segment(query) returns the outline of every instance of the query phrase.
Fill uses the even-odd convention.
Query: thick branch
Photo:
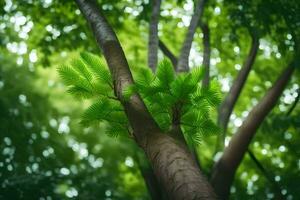
[[[198,25],[198,23],[202,15],[205,2],[205,0],[198,0],[190,23],[189,28],[187,33],[183,44],[181,50],[178,62],[177,67],[178,72],[182,72],[190,70],[189,69],[189,56],[193,40],[194,34]]]
[[[155,71],[157,65],[158,59],[158,46],[159,42],[158,33],[158,26],[160,11],[161,0],[153,0],[152,10],[150,22],[149,31],[148,51],[148,64],[152,71]]]
[[[259,39],[253,36],[252,38],[252,42],[250,50],[241,70],[240,70],[238,75],[234,81],[233,85],[231,86],[230,90],[225,99],[220,106],[219,111],[218,122],[219,126],[223,129],[223,139],[222,141],[223,143],[226,131],[230,116],[236,103],[239,96],[250,72],[257,54],[258,49],[259,45]]]
[[[169,58],[173,65],[175,70],[176,70],[177,66],[177,59],[176,57],[168,48],[163,42],[164,41],[159,40],[159,47],[166,57],[167,56]]]
[[[204,77],[202,81],[202,85],[205,87],[207,87],[209,86],[210,74],[210,57],[211,53],[210,44],[210,33],[209,29],[208,24],[201,24],[200,26],[202,30],[203,34],[203,44],[204,48],[203,57],[203,66],[205,70],[205,72]]]
[[[229,195],[229,191],[236,171],[244,156],[250,143],[258,128],[264,119],[267,115],[272,109],[275,105],[281,94],[288,82],[294,70],[294,62],[285,69],[273,86],[266,94],[262,99],[252,110],[242,125],[235,134],[232,138],[229,144],[225,149],[223,154],[220,160],[216,164],[211,178],[211,182],[217,194],[225,199],[227,199]]]

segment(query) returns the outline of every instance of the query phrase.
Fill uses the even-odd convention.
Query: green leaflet
[[[102,82],[111,86],[112,86],[112,78],[110,73],[108,69],[102,60],[98,57],[94,55],[89,53],[84,52],[80,54],[81,58],[82,59],[85,64],[86,62],[87,67],[93,72],[95,77],[97,78]]]
[[[158,65],[156,73],[156,76],[160,82],[161,86],[164,88],[169,88],[171,84],[175,77],[175,73],[172,65],[167,59],[163,59]]]

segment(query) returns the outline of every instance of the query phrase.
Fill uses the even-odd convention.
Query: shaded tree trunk
[[[232,86],[231,87],[229,92],[220,106],[219,111],[218,120],[218,124],[222,129],[223,134],[222,135],[219,142],[218,143],[219,147],[217,148],[222,148],[224,144],[224,141],[226,133],[227,126],[230,118],[230,116],[236,103],[239,96],[250,72],[257,54],[258,49],[259,45],[259,39],[253,36],[252,38],[252,42],[250,50],[241,70],[239,72]]]

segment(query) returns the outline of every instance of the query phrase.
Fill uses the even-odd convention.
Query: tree
[[[156,175],[165,189],[169,197],[173,199],[215,199],[216,197],[208,182],[203,178],[193,159],[183,147],[182,139],[177,138],[180,145],[171,137],[164,135],[147,109],[142,99],[138,94],[134,94],[127,102],[121,92],[128,86],[134,84],[134,82],[121,46],[113,30],[101,12],[92,1],[76,1],[78,5],[91,27],[99,45],[103,51],[106,60],[110,69],[114,83],[114,89],[117,97],[124,108],[127,117],[132,128],[135,139],[138,145],[144,150],[150,161]],[[253,135],[259,125],[275,104],[290,78],[296,63],[293,61],[284,72],[267,94],[249,115],[240,130],[235,136],[218,163],[219,167],[217,166],[212,178],[212,183],[217,194],[222,198],[227,199],[229,192],[229,187],[235,171],[242,159],[243,154],[245,153]],[[201,15],[201,11],[204,5],[202,1],[199,1],[196,7],[195,13],[192,18],[189,31],[183,46],[181,55],[179,59],[177,68],[179,72],[188,70],[188,63],[187,62],[194,32],[195,32],[197,22]],[[254,46],[250,53],[250,60],[246,62],[245,69],[252,65],[257,49],[258,45],[257,39],[253,39]],[[244,81],[239,81],[243,83],[237,82],[234,86],[240,84],[239,88],[243,87]],[[173,120],[174,127],[179,120]],[[236,96],[240,93],[240,89],[238,89],[235,95]],[[224,184],[224,180],[228,180],[229,184]],[[243,148],[235,147],[235,143]],[[226,153],[231,151],[239,154]],[[247,73],[241,79],[245,80]],[[228,173],[227,169],[233,172]],[[220,169],[220,175],[217,173]],[[227,177],[229,174],[231,178]]]
[[[77,97],[91,99],[94,103],[84,112],[82,123],[87,124],[104,121],[104,126],[100,130],[113,136],[120,135],[128,136],[143,150],[151,167],[143,162],[139,153],[133,154],[153,199],[166,198],[160,193],[166,193],[169,199],[229,199],[230,188],[244,188],[242,178],[238,178],[232,187],[233,181],[239,167],[248,172],[256,168],[247,169],[250,159],[246,156],[247,151],[255,164],[272,186],[267,188],[274,192],[278,199],[288,198],[287,192],[280,185],[288,185],[293,188],[293,183],[288,181],[277,183],[272,182],[272,176],[263,170],[261,162],[274,167],[258,150],[267,137],[263,133],[272,134],[272,146],[280,145],[283,135],[287,138],[299,131],[297,117],[300,110],[296,108],[297,98],[291,108],[297,114],[283,117],[282,112],[288,105],[281,100],[282,93],[286,95],[286,87],[295,92],[299,84],[298,79],[291,79],[299,64],[299,5],[296,1],[284,2],[262,1],[245,2],[227,1],[229,3],[196,1],[194,11],[185,34],[184,28],[174,29],[179,20],[164,12],[159,12],[167,3],[154,0],[152,4],[133,2],[132,10],[136,4],[142,11],[132,20],[122,19],[122,10],[131,10],[122,1],[114,3],[103,1],[98,5],[96,1],[88,0],[76,0],[76,4],[67,2],[64,6],[57,1],[53,1],[55,15],[47,12],[47,19],[54,19],[63,10],[67,8],[71,10],[67,18],[59,18],[54,30],[62,30],[67,24],[76,22],[71,38],[67,32],[62,32],[58,39],[54,39],[55,31],[52,38],[36,27],[35,35],[29,44],[33,47],[40,45],[39,51],[43,55],[39,61],[44,65],[50,65],[53,61],[46,55],[60,48],[67,50],[84,46],[86,50],[96,52],[99,45],[108,67],[95,55],[83,52],[79,59],[59,68],[60,75],[72,94]],[[140,52],[146,50],[139,44],[142,39],[132,41],[127,39],[137,32],[134,24],[141,24],[141,32],[149,32],[148,43],[148,68],[139,66],[145,63]],[[228,93],[219,107],[219,93],[213,76],[226,87],[224,74],[236,77],[229,89],[221,89]],[[283,145],[279,146],[279,152],[289,148],[294,154],[285,157],[287,163],[295,163],[289,158],[295,158],[299,153],[295,148],[297,143],[286,140]],[[43,12],[45,6],[36,1],[30,9],[21,3],[14,2],[22,12]],[[202,64],[206,70],[193,66],[195,57],[193,51],[199,47],[203,50]],[[87,28],[86,22],[75,13],[76,5],[80,9],[92,31]],[[4,13],[8,16],[14,16],[16,9],[5,6]],[[220,126],[221,132],[217,138],[207,136],[218,131],[214,118]],[[158,62],[161,55],[158,48],[170,59],[171,63],[166,60]],[[169,36],[175,33],[185,36],[181,46],[181,40]],[[78,35],[82,36],[83,29],[86,42],[78,42]],[[34,19],[42,26],[49,23],[35,17]],[[289,176],[296,174],[296,170],[290,166]],[[163,23],[169,23],[169,26],[158,26],[158,19]],[[261,184],[259,198],[265,198]],[[122,48],[116,32],[124,45],[126,56]],[[234,127],[231,123],[230,116],[236,119]],[[147,31],[143,30],[147,21],[150,25]],[[217,149],[212,151],[211,145],[216,143]],[[10,48],[11,43],[4,39],[4,43]],[[98,42],[93,43],[91,31]],[[173,47],[179,58],[168,48]],[[270,54],[281,59],[270,59]],[[202,151],[208,145],[210,151]],[[291,189],[291,193],[298,194],[295,189]],[[275,169],[274,174],[283,172]],[[178,5],[182,6],[183,2],[178,0]],[[2,113],[4,119],[10,116]],[[259,143],[251,142],[259,138]],[[237,196],[238,200],[246,196]],[[100,128],[93,126],[93,131]],[[215,164],[211,164],[214,156]],[[210,176],[210,182],[205,176]],[[183,7],[188,8],[191,3]],[[239,191],[237,195],[244,195]],[[174,7],[172,3],[166,2]]]

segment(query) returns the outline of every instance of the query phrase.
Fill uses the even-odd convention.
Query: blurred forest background
[[[68,94],[57,72],[57,67],[78,56],[80,52],[87,51],[100,55],[93,36],[81,13],[73,1],[45,0],[2,0],[0,4],[0,163],[0,199],[129,199],[151,199],[143,178],[143,169],[149,167],[143,153],[131,138],[123,136],[109,138],[99,126],[84,127],[79,122],[84,109],[89,105],[89,101],[80,101]],[[219,83],[223,99],[229,90],[235,77],[242,67],[251,45],[250,28],[256,27],[259,34],[259,46],[257,56],[244,88],[230,118],[225,141],[225,147],[232,136],[241,125],[243,121],[290,61],[295,48],[295,37],[299,36],[300,20],[299,1],[271,0],[240,1],[230,0],[213,0],[207,2],[202,19],[209,25],[211,54],[210,63],[210,77]],[[275,187],[287,200],[300,199],[300,107],[297,103],[299,99],[299,70],[296,70],[272,112],[265,118],[249,148],[252,153],[252,158],[247,154],[239,168],[230,191],[232,199],[275,199]],[[101,8],[118,35],[131,67],[147,67],[147,51],[148,31],[151,6],[149,0],[100,0]],[[174,54],[178,55],[194,9],[194,2],[190,0],[164,0],[161,5],[160,22],[158,28],[160,38]],[[201,144],[197,148],[204,173],[208,174],[219,156],[215,149],[218,135],[203,137]],[[191,67],[203,65],[203,32],[199,27],[194,36],[189,62]],[[159,51],[159,60],[163,60],[164,54]]]

